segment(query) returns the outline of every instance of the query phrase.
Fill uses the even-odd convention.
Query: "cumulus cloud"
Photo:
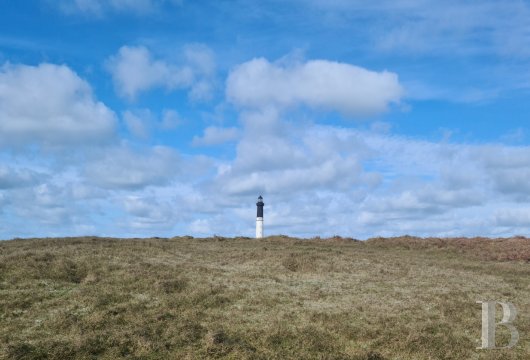
[[[260,132],[251,127],[247,129],[237,147],[236,158],[227,166],[221,166],[216,182],[222,192],[233,195],[239,195],[263,192],[272,193],[292,194],[298,192],[324,190],[347,191],[355,185],[364,186],[378,181],[374,174],[363,173],[361,163],[366,155],[362,140],[356,134],[335,132],[323,127],[296,128],[287,124],[279,124],[280,128],[273,128],[266,132]],[[254,123],[270,116],[269,122],[274,123],[275,113],[257,115],[252,116]]]
[[[11,166],[0,165],[0,190],[11,189],[15,188],[26,187],[34,185],[46,179],[47,176],[45,175],[30,169],[22,169],[10,167]]]
[[[113,200],[109,200],[109,192],[87,184],[73,171],[60,171],[41,178],[42,182],[22,187],[11,188],[0,192],[3,196],[5,201],[3,210],[5,215],[3,225],[0,231],[0,238],[9,238],[15,236],[27,237],[34,236],[71,236],[101,233],[102,229],[115,223],[112,213]]]
[[[234,231],[246,231],[252,227],[253,203],[254,197],[261,193],[265,196],[267,205],[267,225],[270,233],[294,233],[307,236],[318,234],[347,234],[358,237],[381,236],[404,234],[450,236],[485,234],[499,236],[524,232],[528,226],[522,210],[518,210],[518,219],[510,227],[509,212],[498,213],[499,206],[521,208],[519,201],[530,194],[527,186],[500,187],[501,183],[520,179],[503,171],[520,171],[522,180],[526,174],[528,148],[502,145],[473,145],[431,142],[406,138],[385,133],[306,124],[301,127],[277,121],[278,112],[249,113],[243,120],[245,127],[234,160],[219,162],[217,176],[200,192],[217,194],[214,201],[227,213],[225,219],[238,218],[242,226],[234,226]],[[208,221],[208,230],[218,233],[215,221]],[[193,201],[193,208],[200,209],[202,201]],[[212,199],[202,200],[210,206]],[[511,191],[518,189],[517,198]],[[242,203],[249,203],[246,209],[242,207]]]
[[[495,188],[498,193],[502,194],[518,201],[525,201],[530,199],[530,187],[527,180],[530,173],[528,169],[530,165],[530,147],[526,146],[485,145],[480,147],[473,148],[472,155],[476,162],[482,167],[484,175],[491,185]]]
[[[149,140],[153,134],[160,131],[170,131],[175,129],[184,122],[183,120],[177,111],[169,109],[164,109],[159,115],[147,109],[141,109],[127,110],[123,112],[122,117],[124,123],[128,131],[136,138],[142,140]]]
[[[282,118],[284,107],[302,105],[359,114],[366,110],[324,98],[316,101],[301,88],[287,90],[287,103],[281,103],[273,92],[230,99],[245,109],[241,116],[241,128],[211,126],[193,140],[193,145],[206,146],[237,140],[233,158],[184,155],[166,147],[137,147],[125,141],[115,147],[95,148],[82,153],[84,162],[73,161],[52,170],[52,161],[39,155],[33,162],[2,153],[0,171],[0,208],[11,220],[0,229],[0,234],[35,235],[23,227],[24,219],[32,218],[46,234],[54,235],[53,229],[60,228],[63,235],[93,232],[125,236],[130,228],[137,235],[186,233],[191,231],[195,234],[252,235],[256,196],[262,192],[266,200],[266,232],[308,236],[340,234],[361,237],[409,233],[415,235],[506,235],[530,231],[530,225],[524,204],[530,197],[530,188],[526,183],[530,161],[530,146],[472,145],[427,141],[392,135],[387,126],[364,130],[317,125],[307,120],[292,122]],[[88,143],[110,138],[114,132],[115,115],[92,96],[89,85],[67,67],[51,65],[32,66],[3,66],[0,76],[0,137],[3,144],[14,140],[42,144]],[[175,110],[163,110],[160,114],[143,109],[123,112],[123,119],[130,132],[141,138],[158,129],[174,127],[183,120]],[[309,62],[295,65],[265,63],[270,70],[284,72],[294,82],[317,83],[307,72]],[[194,77],[215,73],[207,59],[194,53],[187,56],[199,65],[189,67]],[[269,82],[285,86],[284,80],[272,77]],[[257,88],[269,85],[255,82]],[[170,63],[163,61],[164,67],[170,68]]]
[[[119,94],[130,99],[134,99],[139,92],[148,90],[158,87],[163,87],[170,90],[190,86],[193,80],[193,74],[191,68],[173,66],[162,60],[154,60],[149,50],[142,46],[135,47],[123,46],[118,52],[118,54],[110,58],[108,62],[108,68],[112,75],[114,83]]]
[[[484,192],[477,189],[452,189],[444,188],[444,184],[440,183],[433,184],[429,183],[419,185],[419,189],[408,188],[400,192],[396,192],[391,194],[382,194],[368,197],[362,209],[367,210],[373,214],[379,214],[384,213],[391,216],[392,219],[401,218],[423,218],[432,214],[442,213],[456,209],[479,205],[485,200]],[[379,216],[384,219],[387,216]]]
[[[78,208],[80,204],[75,202],[71,199],[68,187],[60,186],[51,179],[45,183],[30,187],[11,190],[7,195],[9,202],[8,212],[11,215],[9,225],[13,229],[21,228],[17,233],[28,234],[37,229],[26,228],[27,224],[27,219],[31,219],[32,223],[39,224],[39,228],[57,227],[53,233],[60,232],[59,228],[64,227],[69,227],[79,213]]]
[[[506,208],[498,209],[495,214],[495,222],[498,226],[515,228],[522,227],[530,227],[530,209],[527,207],[512,207],[510,208]]]
[[[189,45],[184,48],[183,62],[178,62],[161,59],[155,59],[149,49],[143,46],[124,46],[119,49],[118,53],[110,58],[107,62],[107,68],[111,74],[118,94],[132,101],[142,92],[157,88],[163,88],[169,91],[180,89],[189,89],[189,95],[192,100],[205,100],[210,98],[213,87],[211,79],[215,70],[215,63],[212,50],[202,45]]]
[[[189,44],[184,47],[184,56],[188,64],[193,67],[195,73],[205,76],[210,76],[214,75],[216,69],[215,56],[212,50],[208,47],[202,44]]]
[[[175,224],[176,217],[173,209],[170,203],[153,197],[132,196],[128,196],[123,199],[123,204],[125,211],[133,217],[129,222],[131,226],[137,229],[151,229],[156,226],[159,229],[163,229],[172,228]]]
[[[0,144],[20,145],[37,144],[52,146],[93,143],[100,143],[109,140],[114,135],[116,122],[116,118],[114,112],[93,97],[90,85],[69,68],[63,65],[45,64],[34,66],[5,64],[0,69]]]
[[[512,169],[496,169],[492,171],[493,179],[497,190],[502,193],[515,195],[515,197],[522,201],[528,200],[530,197],[530,185],[528,181],[530,174],[530,170],[526,168],[516,168]]]
[[[232,127],[225,128],[219,127],[211,126],[204,129],[204,134],[201,136],[195,136],[192,141],[192,145],[197,146],[208,146],[217,145],[228,142],[234,141],[238,139],[240,135],[240,131],[236,128]]]
[[[83,171],[84,176],[88,182],[103,188],[112,189],[127,189],[131,190],[140,189],[150,185],[163,185],[169,183],[177,174],[179,170],[180,157],[173,149],[160,146],[154,147],[145,151],[135,151],[132,149],[124,146],[119,148],[108,149],[100,154],[100,157],[92,160],[86,165]]]
[[[232,102],[242,107],[259,108],[274,106],[282,108],[300,105],[331,110],[336,110],[353,116],[374,114],[386,111],[390,104],[399,102],[404,92],[396,74],[387,71],[377,72],[349,64],[323,60],[316,60],[288,65],[270,62],[263,58],[257,58],[240,65],[233,69],[229,75],[226,88],[227,97]]]
[[[153,120],[153,116],[151,112],[147,110],[137,111],[133,112],[133,111],[128,110],[123,113],[123,119],[127,128],[131,134],[139,138],[146,139],[150,137]]]
[[[188,230],[192,233],[193,233],[205,236],[209,236],[213,235],[212,228],[208,219],[196,219],[198,220],[194,220],[188,227]]]
[[[184,47],[184,55],[187,63],[193,70],[196,80],[190,89],[189,96],[191,100],[196,101],[210,100],[215,89],[214,81],[211,81],[215,75],[216,67],[214,52],[206,46],[199,44],[190,44]]]
[[[210,159],[203,157],[179,155],[174,150],[162,147],[134,148],[127,144],[87,154],[87,163],[72,170],[72,175],[63,172],[46,179],[45,184],[28,182],[24,187],[11,187],[1,192],[1,210],[12,219],[0,232],[12,235],[29,234],[17,229],[29,216],[46,232],[60,227],[63,235],[91,231],[91,224],[96,232],[119,236],[186,233],[252,236],[257,195],[264,193],[266,234],[282,233],[305,236],[342,234],[361,238],[404,234],[440,236],[481,235],[501,236],[530,232],[530,225],[524,198],[530,196],[530,190],[522,185],[516,192],[498,185],[509,180],[518,171],[524,174],[530,159],[530,147],[499,145],[469,145],[422,141],[380,132],[307,124],[301,127],[268,119],[275,124],[264,134],[251,126],[242,128],[234,159]],[[19,174],[22,179],[26,168],[31,174],[39,171],[24,163],[24,167],[9,166],[2,174]],[[276,114],[266,112],[244,120],[259,127],[260,119]]]

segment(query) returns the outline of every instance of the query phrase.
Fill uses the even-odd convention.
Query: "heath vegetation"
[[[93,237],[45,239],[19,239],[0,242],[0,359],[165,359],[422,359],[530,359],[530,239],[519,237],[504,239],[423,239],[406,236],[397,238],[376,238],[365,241],[336,237],[328,239],[297,239],[274,235],[260,240],[245,238],[190,238],[114,239]],[[481,331],[481,308],[477,300],[511,301],[519,311],[515,324],[521,338],[516,348],[503,350],[479,350]],[[509,335],[505,328],[497,327],[497,344],[506,345]]]

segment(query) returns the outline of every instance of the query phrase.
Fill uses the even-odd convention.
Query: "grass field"
[[[379,238],[361,242],[340,238],[301,240],[279,236],[262,239],[232,238],[108,239],[104,238],[24,239],[0,242],[0,359],[117,359],[197,359],[210,358],[243,359],[530,359],[530,240],[523,238],[497,239],[422,239],[407,237],[385,239]],[[519,311],[515,324],[521,338],[516,348],[503,350],[479,350],[481,331],[481,308],[477,300],[511,301]],[[499,345],[505,344],[509,336],[504,327],[497,327]]]

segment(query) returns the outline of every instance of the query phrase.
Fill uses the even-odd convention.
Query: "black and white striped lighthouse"
[[[256,238],[262,238],[263,236],[263,208],[265,204],[264,203],[261,194],[258,198],[258,202],[256,203],[257,207],[256,229]]]

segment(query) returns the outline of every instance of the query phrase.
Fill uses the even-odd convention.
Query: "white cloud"
[[[113,215],[113,205],[115,201],[109,196],[109,192],[87,184],[74,171],[64,170],[51,173],[40,183],[29,186],[8,189],[3,191],[5,203],[3,209],[5,216],[4,227],[0,231],[0,238],[18,236],[28,237],[33,236],[72,236],[102,233],[105,227],[111,228],[115,223]],[[27,222],[31,218],[31,225]]]
[[[192,145],[197,146],[209,146],[216,145],[237,140],[240,135],[240,131],[236,128],[232,127],[226,128],[211,126],[204,129],[204,133],[201,137],[195,136],[192,141]]]
[[[150,185],[163,185],[168,183],[175,178],[179,172],[180,158],[178,154],[172,149],[166,147],[158,146],[144,151],[135,151],[127,147],[122,147],[111,149],[107,149],[99,154],[101,156],[92,160],[87,164],[83,170],[84,177],[91,183],[103,188],[114,189],[127,189],[131,190],[140,189]]]
[[[510,194],[514,195],[521,200],[526,200],[530,199],[530,185],[528,181],[530,174],[530,170],[527,168],[515,168],[513,169],[495,169],[491,172],[498,191],[505,194]]]
[[[492,88],[490,84],[487,88],[483,85],[478,86],[475,84],[458,86],[458,89],[449,87],[445,88],[431,84],[428,84],[416,81],[408,81],[403,85],[406,89],[406,99],[423,101],[434,100],[441,100],[459,103],[478,103],[488,101],[498,97],[502,89],[498,87]]]
[[[212,236],[213,234],[210,223],[207,219],[197,219],[192,222],[188,227],[188,229],[191,233],[198,234],[205,236]]]
[[[184,54],[187,64],[192,67],[197,80],[193,85],[190,91],[189,96],[191,100],[196,101],[211,100],[214,90],[214,81],[212,80],[215,75],[216,67],[215,57],[213,51],[206,46],[199,44],[189,44],[184,49]]]
[[[293,192],[322,190],[327,188],[347,191],[357,184],[361,185],[359,180],[360,166],[353,158],[345,159],[339,159],[331,159],[321,164],[299,168],[270,171],[258,171],[242,176],[235,177],[231,179],[228,178],[220,180],[223,182],[222,189],[229,194],[246,194],[264,192],[271,193],[288,191]]]
[[[9,167],[11,166],[0,165],[0,190],[10,189],[15,188],[26,187],[34,185],[45,180],[47,175],[28,169],[24,169]]]
[[[211,100],[212,96],[214,90],[212,82],[202,80],[193,84],[193,85],[189,93],[189,98],[193,101],[202,101]]]
[[[445,188],[443,183],[438,183],[434,184],[428,183],[423,183],[413,188],[412,186],[400,192],[396,191],[391,194],[381,194],[374,196],[369,196],[366,200],[362,210],[367,210],[372,214],[379,214],[379,218],[386,218],[381,213],[389,215],[393,218],[398,218],[402,217],[407,218],[424,218],[432,214],[436,214],[454,210],[458,208],[464,208],[479,205],[485,201],[484,191],[477,189],[468,189],[458,190]]]
[[[175,130],[178,126],[182,124],[184,120],[182,119],[177,111],[169,109],[164,109],[159,116],[148,109],[136,109],[132,110],[128,110],[124,112],[122,117],[128,131],[135,137],[140,140],[147,140],[151,138],[153,134],[161,131],[165,132]]]
[[[234,225],[233,231],[242,231],[247,235],[252,235],[253,199],[262,192],[266,200],[266,224],[268,233],[285,233],[309,236],[339,234],[360,237],[397,235],[406,233],[424,236],[452,236],[484,234],[498,236],[524,232],[527,227],[524,218],[513,226],[507,227],[507,216],[498,214],[499,207],[520,207],[518,202],[530,193],[528,187],[518,186],[518,196],[512,196],[511,189],[502,189],[497,174],[505,181],[527,177],[528,148],[499,145],[471,145],[429,142],[377,132],[304,124],[300,127],[277,121],[278,112],[247,113],[242,121],[245,126],[234,160],[218,162],[218,172],[214,180],[201,190],[201,194],[214,193],[215,198],[197,198],[189,208],[200,209],[223,208],[222,213],[214,212],[221,218],[208,223],[209,233],[222,233],[218,225],[238,217],[240,225]],[[520,171],[521,177],[503,174],[504,170]]]
[[[439,236],[480,235],[502,236],[530,231],[524,198],[530,196],[529,187],[519,186],[516,193],[500,186],[519,172],[525,176],[530,159],[530,148],[501,145],[474,145],[439,143],[417,140],[385,133],[307,124],[301,127],[284,123],[271,128],[262,136],[253,127],[259,120],[275,114],[266,112],[246,120],[236,154],[232,160],[217,160],[176,154],[174,150],[158,147],[137,149],[124,145],[87,154],[87,165],[75,165],[70,174],[65,170],[45,179],[45,184],[29,183],[25,187],[4,189],[1,201],[3,214],[9,216],[10,221],[0,232],[2,236],[42,234],[54,234],[54,229],[60,229],[63,234],[76,234],[88,231],[118,236],[186,233],[252,236],[255,213],[255,199],[262,191],[265,198],[265,228],[267,234],[281,233],[304,236],[337,234],[362,238],[372,236],[405,234]],[[34,219],[40,230],[23,229],[21,225],[26,218]],[[22,167],[7,166],[20,172],[43,172],[27,164]]]
[[[215,62],[212,51],[204,45],[189,45],[184,48],[183,55],[183,61],[179,62],[162,59],[155,59],[149,49],[143,46],[124,46],[119,49],[118,53],[110,58],[107,62],[107,69],[111,73],[116,90],[121,96],[133,101],[141,92],[148,91],[157,88],[163,88],[169,91],[180,89],[189,89],[189,98],[197,101],[210,99],[214,88],[212,80],[215,70]]]
[[[265,132],[257,131],[253,128],[247,129],[238,145],[236,158],[227,166],[221,166],[215,181],[221,192],[236,196],[261,192],[291,195],[306,191],[347,191],[355,186],[370,186],[378,181],[377,176],[368,172],[363,174],[361,162],[367,154],[362,140],[356,133],[336,132],[324,127],[313,126],[297,128],[284,124]],[[274,123],[276,114],[266,112],[259,115],[252,115],[252,121],[264,122],[267,117],[270,123]]]
[[[407,0],[383,0],[375,2],[318,0],[304,1],[294,0],[311,8],[321,19],[323,13],[333,20],[326,25],[344,27],[348,24],[357,24],[359,19],[375,18],[380,21],[362,22],[363,29],[357,29],[367,40],[366,45],[384,51],[418,54],[436,54],[442,56],[489,54],[512,56],[528,56],[529,51],[526,45],[529,37],[527,19],[530,13],[530,7],[527,3],[517,0],[508,0],[500,2],[495,0],[468,1],[450,0],[441,2],[434,0],[411,1]]]
[[[483,0],[471,1],[449,0],[444,1],[430,0],[412,1],[406,0],[353,1],[343,0],[290,0],[289,3],[296,5],[299,10],[284,21],[294,21],[296,13],[304,12],[304,29],[318,29],[322,33],[328,32],[350,39],[349,47],[354,53],[361,54],[363,58],[380,62],[383,58],[395,63],[407,92],[407,99],[424,100],[431,99],[461,102],[486,102],[514,91],[520,91],[529,87],[528,59],[530,55],[528,20],[530,13],[530,5],[527,1],[513,0]],[[432,62],[434,58],[438,64],[437,69],[443,69],[450,72],[433,71]],[[422,80],[426,85],[410,83],[406,80]],[[496,62],[487,59],[504,59]],[[320,43],[318,38],[313,42]]]
[[[496,225],[506,227],[530,227],[530,209],[527,207],[512,207],[510,208],[505,208],[497,210],[495,214]]]
[[[127,12],[142,15],[150,14],[161,9],[163,5],[168,4],[178,5],[183,1],[179,0],[61,0],[57,3],[63,11],[68,14],[77,13],[100,16],[108,12]]]
[[[0,192],[0,212],[1,212],[3,208],[7,203],[6,195],[2,192]]]
[[[169,64],[162,60],[154,60],[151,54],[147,48],[140,46],[136,47],[122,46],[119,51],[118,54],[110,58],[107,64],[108,68],[112,75],[114,83],[119,94],[130,99],[134,99],[139,92],[146,91],[158,87],[163,87],[169,90],[186,87],[191,85],[193,81],[193,73],[191,68],[187,67],[179,67]]]
[[[487,145],[479,147],[473,149],[473,157],[482,168],[487,179],[497,192],[518,201],[527,201],[530,197],[530,186],[527,179],[530,174],[529,168],[530,164],[530,147],[526,146]]]
[[[51,179],[45,183],[30,187],[12,190],[7,193],[7,197],[9,202],[7,210],[10,215],[9,227],[18,233],[27,234],[37,231],[49,230],[51,226],[56,228],[53,233],[60,232],[62,227],[69,227],[77,216],[80,214],[80,203],[72,201],[68,187],[60,186]],[[27,219],[32,219],[32,223],[38,224],[36,228],[27,227]]]
[[[48,146],[75,145],[90,143],[99,143],[107,141],[114,136],[116,120],[115,114],[102,103],[94,99],[90,86],[67,66],[50,64],[42,64],[37,66],[15,65],[5,64],[0,69],[0,144],[5,145],[18,145],[39,144]]]
[[[257,58],[237,66],[228,77],[226,90],[228,99],[239,106],[254,108],[261,108],[269,106],[288,107],[299,105],[338,111],[354,116],[375,114],[386,111],[391,103],[398,103],[403,95],[404,91],[399,83],[397,75],[388,71],[376,72],[349,64],[322,60],[316,60],[288,65],[272,63],[262,58]]]
[[[160,125],[162,129],[167,130],[171,130],[176,128],[183,123],[184,120],[181,117],[177,111],[169,109],[167,109],[163,111],[162,117],[162,121]]]
[[[194,67],[195,73],[206,76],[210,76],[214,75],[216,68],[215,56],[212,50],[206,46],[202,44],[189,44],[184,47],[184,55],[187,63]]]
[[[530,198],[530,187],[526,185],[530,163],[530,146],[472,145],[426,141],[393,135],[385,125],[366,130],[317,125],[307,120],[287,121],[275,105],[257,110],[249,109],[241,115],[241,129],[212,127],[194,140],[197,146],[237,140],[236,153],[232,159],[185,155],[166,147],[137,147],[124,141],[121,146],[90,149],[51,159],[40,153],[30,160],[19,154],[0,153],[0,190],[0,208],[10,221],[0,227],[0,236],[63,235],[94,233],[119,236],[186,233],[252,236],[255,211],[255,197],[263,192],[266,204],[266,234],[280,233],[309,236],[337,234],[358,237],[404,234],[441,236],[458,235],[505,235],[530,232],[525,204]],[[151,131],[180,122],[180,116],[172,109],[155,114],[144,108],[123,113],[139,119]],[[35,228],[24,227],[27,217],[35,220]],[[128,126],[142,136],[142,128],[135,130],[133,120]]]
[[[123,113],[123,119],[130,133],[131,133],[136,137],[143,139],[148,139],[151,134],[151,124],[153,121],[151,112],[147,110],[139,111],[134,112],[129,110]]]
[[[133,217],[129,222],[134,228],[141,229],[151,229],[154,227],[165,229],[173,227],[176,219],[174,211],[171,205],[167,202],[157,198],[136,196],[126,196],[123,201],[123,205],[127,213]]]

